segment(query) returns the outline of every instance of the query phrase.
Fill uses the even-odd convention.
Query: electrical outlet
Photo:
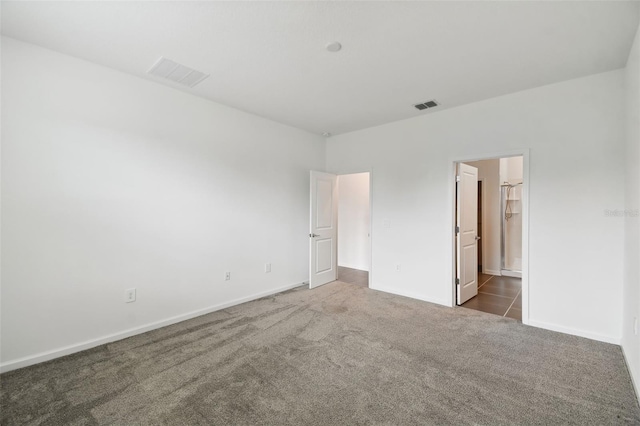
[[[231,272],[226,272],[225,275],[225,281],[229,281],[231,278]]]
[[[270,273],[271,271],[271,265],[270,263],[266,263],[265,266],[265,273]]]
[[[401,272],[401,266],[400,264],[396,264],[396,266],[395,267],[397,272]]]
[[[133,288],[125,290],[125,302],[128,303],[135,302],[136,300],[136,288]]]

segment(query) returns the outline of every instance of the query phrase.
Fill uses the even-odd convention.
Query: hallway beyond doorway
[[[522,311],[521,278],[517,278],[504,276],[496,276],[479,273],[478,278],[479,286],[477,295],[461,305],[462,307],[493,314],[507,317],[521,321],[522,319]]]
[[[361,270],[339,266],[338,267],[338,281],[347,283],[360,285],[368,287],[368,278],[369,274],[368,271]]]

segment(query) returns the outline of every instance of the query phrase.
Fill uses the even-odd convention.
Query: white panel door
[[[457,222],[456,236],[457,258],[457,304],[460,305],[478,294],[477,277],[478,273],[477,256],[478,233],[477,228],[477,205],[478,170],[474,167],[460,163],[458,167],[457,198]]]
[[[311,171],[310,180],[310,267],[310,275],[309,286],[313,288],[337,280],[337,189],[336,185],[337,179],[336,175],[321,172]]]

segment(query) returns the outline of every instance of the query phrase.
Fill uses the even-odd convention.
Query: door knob
[[[475,240],[477,241],[481,239],[481,237],[479,236],[475,236]]]
[[[308,235],[313,238],[314,237],[319,237],[320,235],[313,233]]]

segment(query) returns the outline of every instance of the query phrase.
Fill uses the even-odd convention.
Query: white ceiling
[[[325,132],[337,134],[391,122],[542,85],[624,67],[639,21],[640,3],[611,1],[537,2],[474,1],[384,2],[286,2],[278,1],[240,2],[152,2],[148,1],[92,2],[48,2],[2,1],[2,34],[149,79],[147,71],[161,55],[212,76],[194,88],[174,87],[214,101],[319,134]],[[435,98],[442,106],[420,112],[411,105]],[[341,41],[343,50],[333,54],[324,49],[330,41]]]

